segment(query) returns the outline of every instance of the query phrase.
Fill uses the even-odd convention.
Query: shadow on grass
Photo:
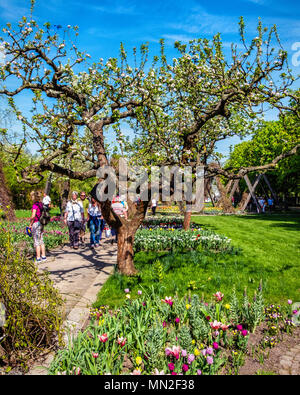
[[[293,231],[300,231],[300,213],[294,212],[289,213],[282,213],[279,214],[275,213],[255,214],[241,215],[225,216],[223,215],[218,217],[223,218],[228,218],[228,223],[232,218],[233,220],[232,226],[234,226],[234,220],[248,221],[249,223],[255,221],[264,222],[272,222],[265,226],[271,227],[275,227]],[[212,230],[217,232],[221,230],[216,226],[214,224],[202,223],[200,215],[195,222],[202,227],[206,229]],[[222,224],[219,225],[222,226]]]
[[[283,228],[287,230],[299,231],[300,229],[300,213],[298,213],[292,212],[294,213],[276,214],[277,213],[271,214],[256,214],[243,216],[239,216],[240,220],[257,221],[272,221],[272,223],[271,223],[266,226],[274,227]]]

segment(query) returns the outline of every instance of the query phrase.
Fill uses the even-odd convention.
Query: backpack
[[[50,210],[49,210],[48,206],[43,205],[43,203],[42,202],[40,208],[41,214],[38,220],[43,227],[49,223],[51,218],[50,214]]]

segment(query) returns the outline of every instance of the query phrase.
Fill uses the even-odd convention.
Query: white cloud
[[[30,3],[28,0],[28,7],[21,6],[16,4],[15,0],[0,0],[0,5],[1,17],[6,20],[8,21],[15,20],[24,15],[29,15],[30,11]]]

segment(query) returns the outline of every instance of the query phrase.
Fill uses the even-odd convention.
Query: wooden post
[[[257,207],[259,213],[261,212],[261,208],[258,202],[255,194],[255,190],[262,176],[260,173],[259,175],[254,182],[253,187],[247,175],[244,176],[244,178],[246,182],[250,193],[249,194],[247,200],[246,200],[242,209],[244,211],[246,208],[250,200],[250,196],[252,197],[254,202]]]
[[[272,188],[270,183],[266,175],[264,174],[262,175],[268,187],[269,188],[274,199],[277,204],[279,203],[278,200],[277,196]]]

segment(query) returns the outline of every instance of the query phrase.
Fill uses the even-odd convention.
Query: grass
[[[18,209],[20,210],[15,210],[15,214],[17,219],[30,218],[32,213],[31,210],[26,210]],[[54,208],[50,209],[50,214],[52,217],[55,216],[59,216],[60,214],[59,208]]]
[[[286,303],[286,299],[300,300],[299,250],[300,240],[300,216],[296,214],[268,214],[264,215],[241,216],[194,216],[192,220],[204,228],[210,229],[221,235],[231,238],[234,246],[243,250],[240,254],[218,254],[207,251],[195,251],[170,253],[166,252],[158,253],[140,252],[135,255],[135,264],[139,272],[139,276],[132,278],[124,277],[117,272],[109,278],[99,293],[95,307],[105,304],[114,307],[121,305],[125,298],[124,289],[129,288],[133,299],[137,293],[138,289],[148,290],[153,285],[162,296],[178,294],[183,295],[188,289],[209,299],[217,290],[225,294],[225,301],[229,302],[233,286],[235,286],[238,294],[242,294],[246,286],[251,297],[262,278],[263,283],[265,303]]]

